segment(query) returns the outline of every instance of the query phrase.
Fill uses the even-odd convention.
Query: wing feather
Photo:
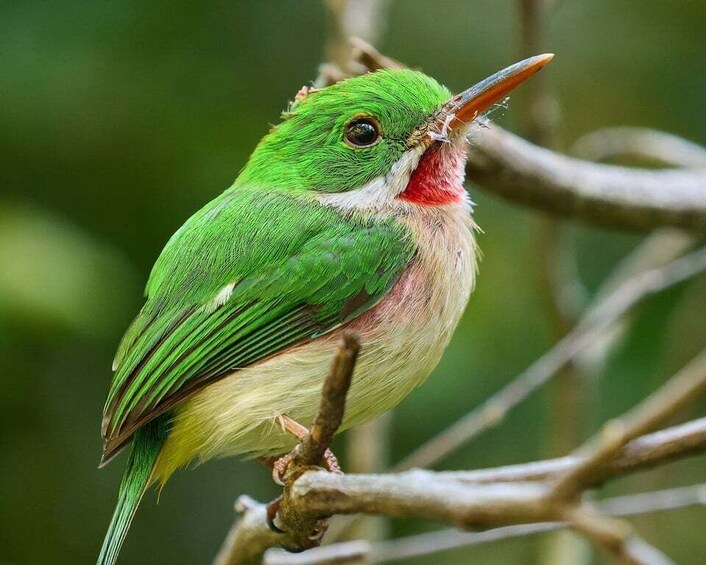
[[[407,231],[396,221],[377,221],[338,213],[317,203],[298,197],[255,190],[240,189],[228,191],[195,215],[172,238],[158,260],[147,286],[147,302],[123,339],[115,359],[116,371],[104,412],[103,434],[105,442],[104,459],[110,458],[142,426],[217,379],[266,358],[293,345],[323,335],[372,307],[389,291],[414,256],[414,246]]]

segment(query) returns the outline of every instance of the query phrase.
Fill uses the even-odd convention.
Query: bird
[[[353,375],[341,431],[360,424],[393,407],[428,377],[440,359],[464,311],[474,285],[478,256],[471,202],[464,186],[468,129],[480,117],[551,60],[551,53],[519,61],[455,96],[432,77],[411,69],[380,69],[321,88],[302,88],[271,130],[260,141],[232,185],[199,210],[174,233],[156,261],[146,284],[144,305],[126,331],[116,353],[101,429],[104,445],[101,468],[132,443],[113,515],[97,561],[99,565],[114,565],[143,495],[150,486],[162,487],[177,468],[223,456],[276,457],[288,452],[298,441],[281,426],[282,418],[307,428],[315,417],[323,382],[343,331],[355,332],[363,345]]]

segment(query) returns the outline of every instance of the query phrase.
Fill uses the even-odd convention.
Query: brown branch
[[[391,515],[417,515],[464,524],[475,524],[486,528],[502,518],[517,518],[514,512],[533,502],[541,505],[542,496],[549,491],[543,485],[581,463],[580,455],[486,470],[450,472],[412,471],[386,475],[333,475],[324,471],[307,472],[294,482],[296,493],[288,502],[307,515],[334,512],[350,513],[367,512]],[[706,452],[706,417],[638,438],[627,444],[612,464],[599,471],[588,486],[600,485],[607,480],[664,464],[687,456]],[[238,556],[257,553],[259,559],[267,547],[286,544],[286,534],[275,534],[267,527],[265,505],[251,504],[232,532],[233,540],[241,543],[237,552],[221,552]],[[682,496],[680,504],[703,503],[703,492],[691,503]],[[218,560],[218,565],[233,563],[260,563],[244,560],[232,561]],[[533,509],[524,521],[536,521],[538,513]],[[623,513],[606,508],[616,515],[633,515],[630,510]],[[528,529],[522,528],[519,532],[534,533],[536,524]],[[481,540],[500,534],[477,534]],[[543,526],[535,531],[545,531]],[[243,548],[242,543],[251,544]]]
[[[323,473],[308,473],[297,480],[293,486],[297,503],[306,498],[309,511],[322,511],[326,508],[342,514],[365,512],[399,516],[400,512],[447,520],[462,525],[487,525],[517,510],[511,502],[509,510],[504,504],[508,499],[527,500],[546,495],[552,498],[562,498],[560,485],[572,476],[571,483],[584,490],[610,479],[692,454],[706,452],[706,417],[692,422],[638,438],[620,447],[609,464],[599,468],[595,462],[604,458],[604,450],[587,455],[582,452],[570,457],[519,466],[472,472],[435,472],[418,470],[386,475],[359,475],[339,476]],[[706,353],[699,356],[677,375],[652,395],[633,412],[624,428],[629,436],[636,430],[650,426],[692,402],[701,395],[706,387]],[[546,493],[538,484],[553,485]],[[593,470],[591,476],[586,473],[587,469]],[[448,503],[454,508],[445,508]]]
[[[290,549],[316,546],[321,539],[311,539],[311,524],[332,514],[354,514],[361,513],[392,516],[416,516],[448,522],[464,528],[484,528],[504,525],[556,521],[566,521],[572,528],[599,543],[624,563],[667,562],[665,557],[635,536],[627,525],[619,524],[581,501],[579,494],[599,482],[631,470],[624,457],[632,457],[636,466],[657,462],[638,453],[640,449],[679,439],[683,455],[694,451],[693,436],[696,430],[664,431],[661,437],[636,437],[695,401],[706,391],[706,351],[629,413],[606,427],[609,432],[601,434],[581,449],[569,466],[556,470],[541,480],[485,483],[464,481],[451,474],[417,470],[385,475],[338,475],[319,470],[306,471],[286,486],[280,512],[285,531],[276,542]],[[249,542],[259,552],[274,540],[270,532],[265,532],[262,523],[264,516],[259,507],[250,507],[229,540],[252,540],[253,535],[241,530],[250,528],[262,534],[262,540]],[[667,460],[675,455],[674,449],[654,449]],[[230,554],[244,551],[234,547]],[[696,428],[703,432],[703,420]],[[649,552],[650,560],[644,558]]]
[[[322,563],[337,563],[340,555],[364,559],[364,563],[386,563],[426,556],[454,549],[496,542],[512,538],[522,537],[561,530],[568,526],[563,522],[544,522],[500,527],[481,532],[466,532],[455,529],[445,529],[429,533],[419,534],[366,545],[355,542],[348,542],[318,547],[298,556],[286,555],[292,564],[311,565]],[[678,509],[694,506],[706,506],[706,484],[691,486],[647,492],[633,495],[612,497],[596,503],[596,507],[605,514],[624,517]],[[266,565],[272,565],[287,562],[268,558],[272,552],[267,552]],[[283,553],[277,552],[278,559]]]
[[[594,475],[590,487],[595,487],[614,477],[623,476],[665,464],[675,459],[706,452],[706,417],[705,417],[637,438],[625,445],[612,462]],[[564,457],[522,464],[471,471],[444,471],[436,474],[441,478],[476,484],[539,481],[548,480],[577,466],[582,459],[582,455],[570,455]]]
[[[374,475],[336,475],[322,471],[312,471],[304,474],[291,485],[288,502],[304,515],[339,514],[354,514],[361,513],[391,516],[415,516],[454,524],[464,528],[485,527],[507,523],[535,522],[552,519],[547,510],[540,503],[547,489],[540,483],[518,483],[475,485],[465,485],[455,481],[439,481],[431,471],[414,470],[401,473]]]

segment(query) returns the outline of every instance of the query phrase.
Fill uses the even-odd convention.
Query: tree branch
[[[575,455],[558,459],[477,471],[437,472],[417,470],[385,475],[336,475],[319,470],[306,472],[295,481],[291,488],[292,496],[285,499],[294,512],[300,512],[310,519],[321,514],[365,512],[392,516],[413,515],[451,522],[464,527],[474,526],[485,528],[509,521],[513,524],[542,521],[555,521],[555,511],[545,503],[551,481],[582,463],[582,456]],[[706,452],[706,417],[635,439],[626,445],[611,464],[602,469],[584,486],[588,488],[627,474],[665,464],[675,459]],[[258,563],[267,548],[287,544],[287,534],[276,534],[267,527],[265,505],[247,501],[244,515],[235,525],[217,561],[218,565],[234,563]],[[660,507],[703,503],[703,489],[695,493],[683,493],[670,505],[665,494],[661,498]],[[534,525],[518,529],[508,528],[508,535],[525,535],[547,530],[547,525]],[[616,515],[631,515],[638,512],[640,506],[620,512],[618,508],[603,507],[599,503],[598,508]],[[477,534],[479,540],[499,539],[500,532]],[[224,560],[222,555],[234,555],[241,560]],[[652,507],[643,500],[641,504],[646,513]],[[477,538],[470,534],[458,534],[465,536],[470,535],[469,544]],[[555,529],[564,526],[555,524],[548,529]],[[355,546],[356,554],[361,551],[361,546]],[[303,558],[296,562],[307,563]]]
[[[344,331],[341,345],[336,354],[329,374],[324,382],[320,407],[309,434],[294,450],[292,464],[304,467],[319,464],[330,445],[342,421],[345,409],[346,397],[351,381],[360,346],[359,338],[348,331]]]
[[[265,561],[267,565],[297,564],[304,565],[312,565],[348,562],[344,559],[361,559],[367,564],[392,562],[430,555],[449,550],[495,542],[518,537],[522,537],[560,530],[566,528],[567,524],[563,522],[545,522],[500,527],[481,532],[466,532],[450,528],[429,533],[419,534],[371,544],[356,542],[348,542],[318,547],[298,556],[274,550],[268,551]],[[706,484],[648,492],[633,495],[613,497],[596,503],[598,509],[608,515],[626,517],[696,506],[706,505]]]
[[[242,516],[232,527],[215,561],[215,565],[244,565],[260,563],[264,552],[270,547],[279,545],[295,553],[318,545],[328,526],[327,518],[332,514],[326,512],[305,514],[297,510],[289,500],[291,488],[285,488],[284,497],[264,506],[247,497],[240,497],[235,508]],[[340,345],[334,358],[328,375],[323,383],[320,407],[311,429],[302,440],[284,459],[288,460],[283,479],[286,485],[290,485],[306,471],[320,464],[343,418],[346,398],[360,347],[360,339],[352,332],[344,331]]]
[[[547,516],[548,510],[539,502],[550,493],[552,482],[569,472],[585,468],[589,459],[585,456],[576,455],[558,459],[479,471],[439,472],[416,470],[380,475],[337,475],[318,470],[305,473],[293,483],[290,502],[307,515],[325,512],[341,514],[371,513],[391,516],[412,515],[450,522],[463,527],[488,527],[510,520],[514,522],[537,522],[539,516]],[[636,471],[664,464],[675,459],[706,452],[706,417],[688,423],[635,439],[620,450],[611,464],[595,471],[595,475],[581,485],[583,490]],[[684,370],[690,375],[703,374],[704,357],[699,357]],[[650,398],[658,400],[662,393],[661,389]],[[665,399],[670,406],[673,399]]]
[[[624,446],[612,462],[594,475],[590,487],[595,487],[614,477],[623,476],[665,464],[675,459],[706,452],[706,417],[705,417],[637,438]],[[467,471],[444,471],[437,473],[438,477],[475,484],[540,481],[545,481],[577,466],[583,457],[579,455],[570,455],[564,457],[528,463],[486,469]]]
[[[575,219],[587,223],[612,227],[645,230],[668,226],[706,233],[706,170],[650,170],[598,164],[570,157],[538,147],[496,126],[488,125],[483,131],[472,135],[467,175],[470,180],[490,192],[514,203],[533,208],[558,216]]]

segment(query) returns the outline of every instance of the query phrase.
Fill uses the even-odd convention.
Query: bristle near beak
[[[466,126],[496,103],[500,101],[515,88],[532,76],[552,60],[554,54],[548,53],[526,59],[508,67],[494,74],[450,99],[442,108],[445,121],[444,125],[446,129],[460,128]]]

